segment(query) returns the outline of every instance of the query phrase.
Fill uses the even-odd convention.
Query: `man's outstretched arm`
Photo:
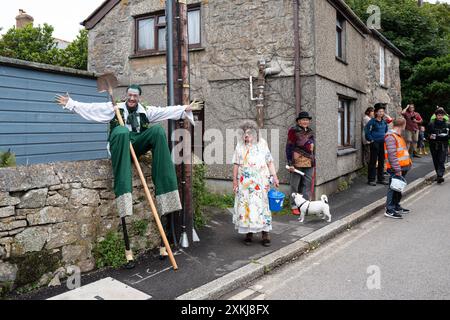
[[[107,123],[114,118],[114,108],[111,102],[99,103],[84,103],[72,100],[67,92],[64,96],[60,95],[56,95],[55,102],[60,105],[65,109],[69,110],[78,114],[86,120],[104,123]]]
[[[163,107],[159,107],[149,106],[146,111],[147,112],[147,116],[150,122],[157,122],[167,120],[176,120],[183,119],[188,117],[191,122],[193,121],[192,111],[199,110],[203,109],[203,104],[198,102],[194,100],[190,105],[184,105]]]

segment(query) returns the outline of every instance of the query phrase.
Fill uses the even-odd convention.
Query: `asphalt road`
[[[300,224],[295,216],[289,215],[274,216],[272,235],[272,246],[268,248],[264,247],[257,241],[251,246],[245,246],[242,242],[243,236],[236,233],[232,224],[229,211],[216,208],[208,208],[211,219],[206,227],[198,231],[201,242],[191,243],[189,248],[175,252],[177,262],[180,268],[177,272],[173,272],[168,261],[159,261],[157,250],[149,252],[139,257],[136,263],[136,268],[131,270],[106,268],[83,275],[80,281],[83,287],[97,282],[105,284],[102,280],[112,278],[121,282],[130,287],[143,292],[156,300],[171,300],[193,289],[201,286],[287,245],[327,225],[325,221],[309,215],[304,224]],[[373,187],[367,186],[367,177],[359,176],[353,182],[350,188],[340,193],[329,195],[330,206],[334,222],[378,200],[386,195],[386,186],[380,185]],[[63,282],[63,286],[47,287],[25,294],[13,296],[10,299],[46,299],[70,291]],[[409,183],[433,171],[430,157],[415,159],[415,165],[407,177]],[[101,297],[106,287],[96,289]]]
[[[323,245],[323,246],[251,284],[223,297],[223,299],[248,300],[269,300],[350,299],[385,299],[389,300],[412,299],[450,299],[450,175],[447,175],[447,181],[442,185],[434,184],[402,201],[402,205],[413,210],[401,220],[391,219],[383,216],[383,212]]]

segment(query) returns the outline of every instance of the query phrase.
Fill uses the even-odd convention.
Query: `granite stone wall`
[[[225,138],[227,128],[238,128],[243,121],[256,118],[256,102],[249,99],[249,76],[258,76],[258,60],[263,59],[272,67],[278,68],[282,71],[277,75],[267,77],[266,100],[266,118],[265,127],[269,130],[274,129],[278,130],[279,140],[274,143],[272,152],[279,155],[281,180],[287,183],[287,174],[283,169],[285,161],[285,145],[287,130],[295,121],[293,11],[292,0],[263,0],[258,2],[245,0],[224,1],[188,0],[188,4],[201,3],[201,13],[202,47],[190,52],[190,67],[191,99],[205,100],[205,128],[218,129]],[[99,24],[89,31],[89,70],[96,73],[115,72],[123,87],[131,83],[140,83],[143,88],[142,100],[151,105],[166,105],[166,69],[165,54],[160,54],[138,57],[134,56],[134,24],[132,16],[164,10],[164,3],[157,1],[141,1],[130,2],[126,5],[119,4],[110,11]],[[313,0],[300,1],[299,20],[300,30],[302,91],[303,89],[302,104],[306,110],[313,110],[314,102],[314,85],[310,78],[314,73],[314,35],[311,31],[313,27]],[[231,175],[231,166],[226,164],[216,164],[207,166],[207,178],[229,179]],[[122,86],[114,93],[120,97],[124,95],[125,90]],[[224,141],[223,153],[225,159],[231,160],[231,154],[227,158],[226,141]]]
[[[21,267],[29,267],[23,262],[36,263],[35,269],[42,268],[37,261],[30,261],[31,257],[44,257],[46,274],[36,274],[33,280],[43,285],[52,279],[53,273],[60,273],[70,266],[78,266],[83,273],[95,269],[95,261],[92,251],[95,246],[110,231],[120,232],[120,223],[115,202],[111,164],[109,160],[96,160],[92,161],[65,162],[8,168],[0,168],[0,286],[18,281],[23,285],[23,280],[17,278],[20,273],[24,273]],[[159,242],[159,237],[137,173],[133,170],[133,202],[134,216],[127,218],[130,234],[131,246],[135,253],[155,247]],[[153,186],[149,178],[151,169],[149,159],[144,159],[141,164],[151,190]],[[134,232],[133,223],[145,220],[148,224],[145,234]],[[53,266],[54,270],[48,270],[49,265]]]
[[[190,75],[191,99],[205,100],[205,129],[218,129],[225,139],[226,129],[237,128],[244,120],[256,118],[256,102],[250,100],[249,76],[258,76],[258,60],[263,59],[272,67],[280,68],[280,74],[268,76],[265,91],[265,129],[272,129],[278,130],[278,141],[269,144],[272,152],[278,155],[280,182],[288,183],[288,176],[285,168],[285,147],[287,130],[295,121],[293,2],[289,0],[263,0],[259,1],[241,0],[226,1],[208,0],[187,0],[188,4],[201,3],[201,48],[190,51]],[[335,56],[335,36],[336,10],[328,0],[300,0],[299,13],[301,65],[302,109],[313,115],[312,128],[316,131],[318,167],[316,185],[334,184],[339,177],[353,173],[361,167],[361,118],[366,107],[375,103],[387,101],[389,113],[396,113],[391,109],[401,101],[399,66],[399,59],[387,49],[387,71],[390,84],[384,89],[376,78],[379,67],[378,50],[379,41],[369,34],[357,30],[350,22],[347,26],[346,63],[338,61]],[[89,70],[96,73],[115,72],[122,86],[137,82],[143,85],[143,100],[153,105],[166,105],[166,65],[164,53],[140,57],[134,56],[134,16],[164,10],[164,3],[159,1],[137,0],[124,5],[119,3],[89,33]],[[338,155],[336,133],[338,94],[355,98],[355,151],[344,155]],[[230,164],[207,165],[207,178],[219,181],[229,181],[233,172]],[[230,163],[231,155],[227,147],[231,142],[223,139],[223,158]],[[124,88],[116,90],[116,96],[124,95]],[[335,188],[324,188],[331,193]],[[210,141],[205,141],[206,148]]]

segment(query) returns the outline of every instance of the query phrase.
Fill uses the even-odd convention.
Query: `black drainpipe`
[[[299,24],[299,0],[293,0],[293,9],[294,37],[294,41],[295,67],[294,72],[295,80],[294,84],[295,88],[295,99],[296,113],[298,114],[301,110],[301,93],[300,70],[300,42],[299,37],[300,39]]]

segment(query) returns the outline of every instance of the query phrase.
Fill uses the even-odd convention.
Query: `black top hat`
[[[376,103],[378,104],[375,104],[374,108],[375,112],[376,112],[381,109],[385,110],[386,108],[386,106],[385,105],[381,103]]]
[[[305,111],[301,111],[303,112],[300,112],[296,119],[297,122],[299,120],[302,119],[306,118],[310,120],[313,118],[309,115],[309,113]]]

